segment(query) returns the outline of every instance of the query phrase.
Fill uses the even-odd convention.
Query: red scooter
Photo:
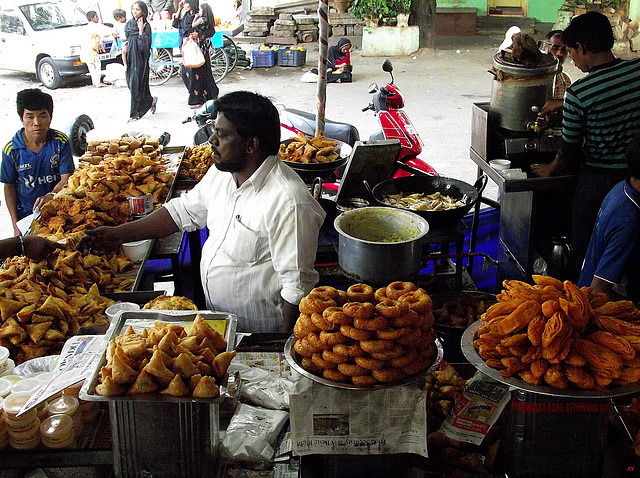
[[[398,158],[397,167],[392,173],[390,177],[401,177],[417,173],[438,176],[434,168],[421,159],[417,157],[422,150],[422,142],[410,120],[403,110],[404,104],[404,98],[398,87],[394,83],[392,72],[393,68],[391,63],[388,59],[383,62],[382,69],[391,74],[391,82],[380,89],[374,82],[369,88],[369,93],[374,94],[371,103],[361,111],[373,110],[378,117],[382,129],[370,136],[369,140],[399,140],[401,145],[401,151]],[[280,112],[282,139],[292,138],[299,134],[312,138],[315,134],[315,115],[294,109],[282,108]],[[357,129],[349,124],[326,120],[324,135],[328,138],[342,141],[352,146],[360,139]],[[330,184],[325,183],[325,187],[332,189]]]

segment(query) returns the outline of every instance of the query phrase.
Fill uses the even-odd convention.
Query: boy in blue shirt
[[[605,292],[610,300],[619,300],[624,298],[640,302],[640,137],[638,133],[629,144],[626,155],[630,176],[613,187],[603,202],[598,215],[580,277],[579,286],[591,286],[594,292]]]
[[[53,109],[53,100],[50,95],[37,89],[25,89],[17,93],[17,111],[24,126],[2,150],[2,160],[0,172],[0,182],[4,184],[5,199],[12,221],[15,235],[21,235],[17,222],[51,199],[55,193],[61,190],[74,170],[70,141],[64,133],[50,128]]]

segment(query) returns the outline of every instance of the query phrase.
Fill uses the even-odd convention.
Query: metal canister
[[[141,196],[136,197],[132,196],[128,198],[132,215],[134,217],[141,217],[151,213],[153,210],[153,198],[151,194],[146,194]]]
[[[530,130],[527,125],[536,120],[537,114],[532,107],[541,108],[547,100],[553,97],[553,84],[558,65],[557,59],[550,55],[546,55],[536,68],[527,68],[522,65],[507,61],[498,53],[493,60],[493,68],[494,79],[492,83],[489,116],[489,122],[495,125],[511,131],[525,132]]]

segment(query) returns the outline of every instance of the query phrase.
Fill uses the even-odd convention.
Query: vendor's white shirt
[[[238,317],[238,331],[274,332],[282,329],[282,299],[295,305],[318,282],[318,275],[313,266],[317,249],[318,234],[325,215],[324,211],[295,172],[274,156],[269,156],[256,172],[241,187],[237,187],[234,175],[212,166],[199,184],[186,194],[168,202],[165,206],[174,221],[181,230],[192,230],[208,226],[210,234],[203,247],[200,270],[208,307],[214,310],[235,313]]]

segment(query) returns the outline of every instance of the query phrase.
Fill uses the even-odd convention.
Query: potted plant
[[[356,17],[366,21],[368,26],[377,26],[380,18],[389,17],[392,10],[390,4],[392,3],[385,0],[353,0],[352,3],[350,12]]]
[[[397,13],[396,17],[397,19],[397,27],[408,27],[408,23],[410,12],[411,0],[396,0],[394,3],[394,8]]]

